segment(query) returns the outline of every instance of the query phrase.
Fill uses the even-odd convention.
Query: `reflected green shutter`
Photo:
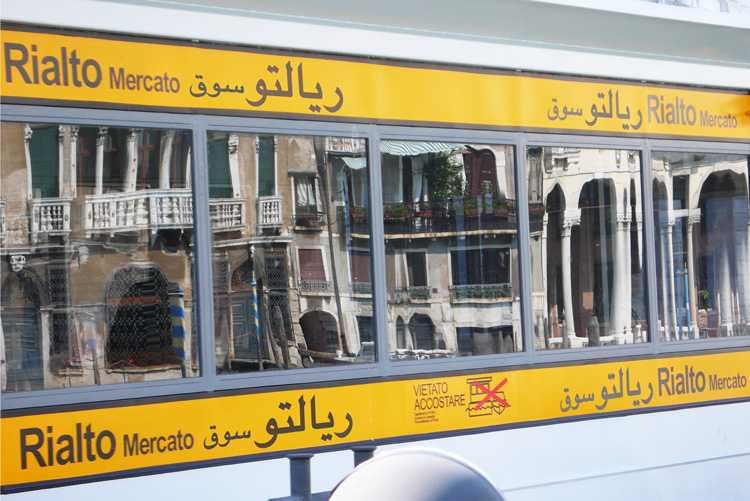
[[[270,196],[274,195],[275,182],[274,149],[274,137],[259,137],[258,168],[258,196]]]
[[[59,187],[58,180],[59,170],[58,129],[55,127],[45,127],[47,128],[34,129],[29,144],[32,173],[32,193],[35,198],[55,198],[59,196]]]
[[[209,194],[210,198],[230,198],[233,196],[231,178],[229,170],[228,143],[227,139],[208,142],[208,149],[209,175]]]

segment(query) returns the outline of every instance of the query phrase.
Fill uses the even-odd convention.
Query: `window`
[[[536,147],[527,149],[529,203],[535,324],[535,344],[538,349],[579,347],[637,343],[648,340],[645,310],[643,259],[643,240],[637,228],[641,221],[640,152],[626,150]]]
[[[351,253],[351,270],[352,292],[356,294],[371,294],[371,261],[369,251],[353,250]]]
[[[409,141],[382,141],[381,148],[382,181],[388,298],[389,351],[393,360],[410,360],[507,353],[523,349],[519,322],[513,320],[520,307],[517,281],[517,242],[515,186],[513,176],[514,152],[511,146]],[[479,335],[470,333],[492,330],[495,341],[481,344]]]
[[[652,157],[654,220],[659,330],[662,341],[750,335],[750,229],[748,218],[748,157],[742,156],[673,152],[653,152]]]
[[[406,255],[408,275],[408,282],[410,287],[427,287],[427,278],[426,255],[424,252],[407,252]]]
[[[189,349],[198,339],[193,324],[195,303],[192,273],[193,199],[188,184],[191,138],[190,131],[63,124],[14,123],[2,122],[3,151],[0,190],[7,228],[2,243],[10,265],[1,267],[2,328],[7,376],[3,393],[196,377],[201,373],[196,352]]]
[[[469,249],[462,251],[451,251],[451,265],[453,285],[493,285],[510,284],[509,249],[490,248],[488,249]]]
[[[353,138],[294,135],[272,135],[243,132],[210,131],[208,135],[210,199],[214,272],[214,318],[216,371],[223,374],[292,369],[375,361],[371,355],[372,331],[362,313],[372,311],[372,286],[370,274],[370,233],[365,210],[360,218],[353,217],[353,207],[369,208],[368,169],[366,163],[367,144],[365,140]],[[358,356],[365,345],[368,356]]]
[[[317,291],[330,292],[330,284],[326,279],[325,269],[321,249],[299,249],[299,266],[300,288],[306,292],[312,292]]]
[[[323,226],[325,222],[322,217],[324,211],[320,203],[320,197],[317,179],[316,175],[299,175],[294,177],[295,193],[295,205],[296,225],[301,226],[318,227]]]
[[[373,326],[372,317],[368,316],[357,316],[357,322],[360,338],[363,343],[368,342],[373,342]]]

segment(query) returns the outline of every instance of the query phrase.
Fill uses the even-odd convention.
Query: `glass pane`
[[[389,353],[393,360],[424,359],[495,354],[522,351],[518,281],[516,208],[513,149],[509,146],[406,141],[385,141],[381,143],[388,298]]]
[[[209,170],[223,170],[223,175],[210,176],[210,207],[213,224],[214,294],[217,372],[229,373],[349,364],[376,360],[372,334],[372,299],[370,251],[368,169],[366,163],[366,141],[359,139],[289,135],[274,136],[217,131],[209,133],[209,144],[224,144],[209,157]],[[227,183],[228,190],[218,190],[220,183]]]
[[[530,230],[531,235],[533,312],[535,329],[535,345],[536,349],[567,348],[648,342],[645,310],[641,194],[641,159],[638,151],[549,147],[529,147],[527,153]]]
[[[2,188],[0,196],[0,238],[2,245],[1,315],[2,319],[2,390],[6,392],[172,379],[199,376],[197,337],[194,330],[192,193],[190,187],[191,135],[188,131],[2,122]]]
[[[750,238],[748,214],[748,157],[727,155],[655,152],[652,157],[654,212],[659,330],[662,341],[743,335],[750,335]]]

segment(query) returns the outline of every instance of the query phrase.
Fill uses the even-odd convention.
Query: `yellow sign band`
[[[220,397],[188,399],[181,401],[2,418],[2,487],[170,465],[235,458],[250,459],[256,455],[392,438],[586,417],[592,417],[709,402],[750,399],[750,351],[732,353],[534,369],[350,385]]]
[[[750,95],[604,82],[580,81],[418,66],[406,66],[247,51],[2,30],[2,99],[7,102],[28,102],[38,100],[82,106],[109,104],[114,107],[138,106],[181,111],[229,111],[258,114],[294,114],[316,118],[387,121],[606,133],[687,136],[747,140],[750,136]]]

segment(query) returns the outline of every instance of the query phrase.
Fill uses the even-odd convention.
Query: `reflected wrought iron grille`
[[[283,329],[288,339],[293,340],[292,320],[289,301],[288,293],[284,292],[268,292],[268,301],[269,311],[273,312],[275,307],[278,307],[281,312],[283,320]]]
[[[167,281],[162,272],[155,266],[141,266],[131,265],[118,270],[112,278],[107,291],[107,307],[109,334],[107,342],[107,360],[109,368],[145,367],[177,363],[172,347],[171,314]]]
[[[69,282],[69,272],[68,267],[54,266],[47,269],[47,286],[51,305],[55,308],[50,317],[50,360],[51,368],[57,370],[80,366],[80,354],[74,320],[72,312],[68,310],[71,300]]]
[[[266,284],[269,289],[288,289],[288,277],[286,257],[283,253],[276,255],[267,255],[265,258]]]

